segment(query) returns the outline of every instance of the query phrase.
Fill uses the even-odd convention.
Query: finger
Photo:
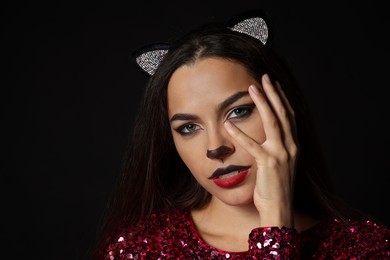
[[[284,104],[287,109],[288,109],[289,113],[292,117],[293,118],[295,118],[295,113],[293,109],[284,92],[279,82],[277,81],[276,80],[275,84]]]
[[[276,117],[264,95],[262,95],[256,86],[252,85],[249,87],[249,91],[250,95],[258,110],[263,123],[264,130],[267,137],[267,140],[280,140],[281,135],[280,132],[280,128],[278,120]]]
[[[224,124],[225,128],[230,135],[250,154],[255,158],[260,158],[260,157],[262,153],[262,149],[258,143],[243,132],[231,122],[229,121],[225,121]]]
[[[291,115],[292,108],[289,103],[284,93],[280,87],[280,85],[276,85],[276,89],[270,81],[268,75],[265,74],[262,79],[263,87],[265,91],[271,106],[281,126],[282,130],[282,136],[284,139],[285,144],[289,146],[295,143],[295,124],[292,120],[293,115]]]
[[[262,78],[262,82],[263,88],[265,92],[270,103],[272,109],[276,115],[279,119],[284,120],[280,123],[286,123],[284,119],[288,119],[287,111],[286,110],[285,106],[282,101],[280,95],[271,82],[268,75],[264,74]]]
[[[283,90],[279,82],[277,81],[276,80],[275,84],[277,88],[277,92],[278,91],[284,105],[287,109],[288,113],[289,121],[290,122],[293,134],[294,140],[297,141],[297,135],[296,130],[297,132],[296,125],[295,112],[292,107]]]

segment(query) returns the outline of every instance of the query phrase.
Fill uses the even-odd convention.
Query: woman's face
[[[180,67],[173,74],[168,85],[168,112],[173,138],[177,151],[188,168],[199,183],[216,198],[231,206],[252,203],[256,174],[256,163],[253,157],[236,142],[227,132],[224,127],[224,123],[227,119],[232,122],[246,134],[260,144],[266,139],[261,119],[257,110],[248,92],[248,87],[252,84],[260,86],[259,82],[248,74],[245,68],[239,63],[220,58],[203,58],[193,64]]]

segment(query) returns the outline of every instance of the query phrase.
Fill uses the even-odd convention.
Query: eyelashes
[[[249,116],[252,112],[255,107],[255,104],[249,104],[251,105],[246,105],[235,108],[234,108],[229,112],[227,117],[225,120],[225,121],[231,119],[240,118],[244,118]]]
[[[197,131],[201,129],[199,126],[195,124],[190,123],[179,127],[180,128],[178,128],[174,130],[183,136],[184,136],[192,134]]]
[[[248,117],[252,114],[254,107],[255,109],[255,103],[250,103],[252,104],[248,104],[233,108],[228,112],[226,117],[224,121],[228,120],[239,121],[244,119]],[[184,124],[175,129],[174,130],[178,133],[183,136],[186,136],[194,134],[198,131],[202,129],[201,126],[197,125],[196,123],[190,122],[185,124]]]

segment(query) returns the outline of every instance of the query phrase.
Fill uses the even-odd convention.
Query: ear
[[[136,63],[137,67],[139,68],[150,76],[154,75],[155,72],[163,59],[168,52],[169,48],[169,45],[165,43],[158,43],[154,44],[151,44],[138,49],[132,54],[132,58]]]
[[[246,34],[255,38],[259,40],[265,45],[269,37],[269,32],[267,24],[260,12],[256,13],[248,13],[246,16],[242,15],[238,17],[234,18],[230,21],[228,26],[231,30]]]

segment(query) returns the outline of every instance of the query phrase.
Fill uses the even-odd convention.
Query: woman
[[[235,19],[231,23],[204,26],[166,45],[152,45],[135,53],[137,63],[150,77],[138,117],[117,191],[110,204],[95,259],[276,259],[375,257],[384,258],[390,255],[389,243],[390,233],[387,228],[373,222],[347,219],[339,205],[332,197],[325,168],[313,134],[307,109],[297,86],[282,61],[273,51],[269,44],[267,24],[262,16],[253,14]]]

